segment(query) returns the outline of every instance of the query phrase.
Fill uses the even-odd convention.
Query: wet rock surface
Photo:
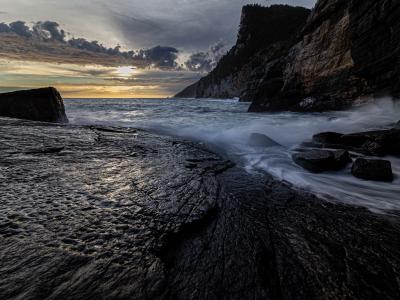
[[[398,211],[387,214],[374,214],[364,209],[325,202],[309,194],[297,191],[270,178],[252,176],[196,144],[132,129],[78,127],[0,118],[0,299],[250,299],[340,299],[347,298],[370,299],[398,299],[400,295],[400,225]]]
[[[368,159],[358,158],[354,163],[352,167],[352,174],[356,177],[367,180],[371,180],[387,182],[392,182],[394,178],[390,161],[384,160]]]
[[[345,149],[360,153],[373,156],[400,155],[400,130],[395,127],[388,130],[382,130],[345,134],[330,132],[321,133],[314,135],[313,140],[316,146],[323,147],[328,147],[332,148]]]
[[[45,88],[30,90],[26,90],[0,94],[0,116],[14,118],[37,121],[59,123],[68,123],[68,119],[65,113],[64,103],[62,98],[58,91],[54,88],[50,87],[49,88]]]
[[[322,150],[311,150],[306,152],[297,153],[292,156],[294,162],[299,165],[308,170],[315,173],[319,173],[327,171],[337,171],[345,168],[347,164],[351,162],[350,154],[346,151],[340,150],[336,151]]]

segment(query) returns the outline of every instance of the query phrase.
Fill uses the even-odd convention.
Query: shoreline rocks
[[[347,164],[351,162],[350,156],[348,152],[340,150],[336,151],[322,150],[313,150],[297,153],[292,156],[294,162],[305,169],[310,171],[314,173],[321,173],[327,171],[338,171],[346,167]]]
[[[68,119],[65,113],[64,103],[62,98],[58,91],[54,88],[50,87],[48,88],[43,88],[39,89],[18,91],[0,94],[0,116],[12,118],[55,123],[68,123]]]
[[[332,132],[324,132],[313,136],[313,141],[316,146],[327,148],[336,148],[349,150],[368,155],[382,157],[388,155],[400,155],[400,130],[395,127],[393,129],[364,132],[348,134],[344,134]]]
[[[397,127],[400,121],[392,129],[362,132],[358,133],[345,134],[334,132],[324,132],[313,135],[312,143],[303,143],[309,147],[316,147],[320,150],[308,150],[301,153],[297,153],[292,156],[294,162],[310,172],[319,173],[334,170],[334,167],[343,168],[348,163],[352,162],[349,151],[369,156],[382,157],[389,155],[400,155],[400,131]],[[352,165],[352,175],[360,179],[389,182],[393,181],[394,177],[390,161],[358,157]],[[342,149],[337,151],[327,150],[325,149]],[[334,158],[334,152],[337,156],[336,162]]]
[[[379,181],[388,182],[392,182],[394,179],[391,164],[391,162],[386,160],[374,160],[370,159],[358,158],[354,163],[352,167],[352,173],[355,177],[367,180]]]
[[[399,281],[400,275],[400,213],[395,211],[384,214],[375,214],[365,209],[322,200],[310,194],[293,188],[268,176],[247,173],[196,143],[133,129],[60,125],[0,118],[0,254],[1,260],[0,285],[0,299],[12,299],[19,295],[31,300],[54,299],[197,299],[346,299],[398,299],[400,295]],[[188,162],[197,166],[187,169]]]

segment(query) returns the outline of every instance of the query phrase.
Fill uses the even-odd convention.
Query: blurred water
[[[83,125],[104,125],[140,128],[205,143],[210,147],[238,163],[249,172],[267,172],[278,178],[328,198],[332,197],[343,202],[363,206],[376,211],[400,209],[400,157],[388,157],[392,162],[396,178],[393,183],[380,183],[360,180],[353,177],[350,172],[350,168],[339,172],[331,172],[320,174],[311,174],[294,164],[291,159],[292,152],[301,143],[311,139],[313,134],[324,131],[335,131],[345,133],[384,128],[400,119],[400,106],[389,99],[383,99],[376,103],[352,111],[305,114],[289,112],[277,113],[247,113],[248,104],[232,100],[139,99],[66,99],[67,113],[71,123]],[[251,133],[263,133],[279,143],[284,147],[267,148],[253,147],[246,145]]]

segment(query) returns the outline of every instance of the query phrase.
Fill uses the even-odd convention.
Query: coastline
[[[30,299],[88,298],[139,299],[161,298],[172,299],[233,297],[278,299],[298,297],[305,299],[321,298],[328,295],[336,299],[351,297],[397,299],[400,295],[398,284],[400,259],[400,215],[375,214],[365,209],[341,204],[329,203],[268,177],[253,177],[198,144],[135,129],[64,125],[0,118],[0,167],[2,175],[0,186],[4,193],[0,202],[5,212],[1,219],[0,234],[4,241],[0,246],[3,264],[0,279],[0,297],[6,299],[26,295]]]

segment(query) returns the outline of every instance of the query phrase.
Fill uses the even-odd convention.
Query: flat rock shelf
[[[268,177],[250,175],[198,144],[134,129],[72,126],[0,118],[0,299],[344,299],[400,299],[400,225],[398,213],[374,214],[364,209],[326,202]]]

